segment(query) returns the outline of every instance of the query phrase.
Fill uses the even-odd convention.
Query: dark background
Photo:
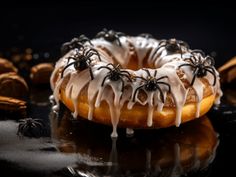
[[[30,47],[35,53],[39,53],[42,59],[45,52],[49,52],[51,59],[57,59],[60,54],[60,47],[62,43],[70,40],[74,37],[84,34],[91,38],[105,27],[108,29],[112,29],[132,35],[136,35],[144,32],[153,34],[157,39],[170,38],[175,38],[187,41],[192,49],[198,48],[203,50],[208,54],[216,54],[215,58],[217,68],[227,60],[236,55],[235,43],[236,39],[235,17],[234,6],[225,2],[221,3],[211,2],[207,4],[199,1],[195,2],[190,1],[188,2],[166,2],[142,1],[137,2],[133,1],[129,4],[121,1],[97,2],[70,1],[64,2],[48,2],[46,1],[34,2],[29,5],[28,3],[22,3],[8,2],[8,5],[1,6],[0,11],[0,50],[2,56],[9,57],[9,49],[15,47],[24,49]]]
[[[34,2],[29,5],[28,3],[18,3],[6,1],[7,5],[0,4],[0,55],[10,58],[12,50],[16,48],[23,52],[27,48],[32,48],[34,54],[39,54],[40,61],[51,59],[51,60],[56,61],[60,55],[60,47],[62,43],[70,40],[74,37],[84,34],[91,38],[98,32],[104,28],[117,30],[131,35],[135,35],[146,32],[151,34],[158,39],[176,38],[188,42],[192,49],[202,49],[208,54],[215,54],[216,66],[218,67],[231,58],[236,55],[236,29],[235,25],[236,21],[236,13],[235,6],[226,2],[222,3],[216,2],[198,2],[189,1],[188,3],[184,2],[169,2],[164,3],[139,0],[139,2],[133,2],[127,5],[127,2],[116,1],[102,2],[83,2],[79,1],[57,2],[45,2],[47,1]],[[235,123],[225,126],[220,124],[221,129],[216,130],[220,133],[221,143],[212,169],[211,176],[216,176],[223,173],[225,177],[235,173],[235,164],[230,162],[235,160]],[[211,115],[212,118],[227,118],[226,115],[219,111]],[[235,114],[228,116],[235,119]],[[44,55],[49,52],[49,58]]]

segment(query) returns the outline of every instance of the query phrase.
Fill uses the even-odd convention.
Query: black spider
[[[68,57],[68,64],[63,69],[61,74],[61,78],[63,78],[65,70],[72,65],[74,65],[74,68],[77,70],[81,71],[86,69],[89,68],[91,79],[93,80],[94,77],[93,76],[92,70],[90,65],[92,61],[91,57],[94,55],[96,55],[101,62],[101,60],[100,56],[97,50],[90,48],[89,50],[85,51],[85,50],[82,46],[82,54],[77,50],[76,49],[76,54],[73,56]],[[72,59],[76,61],[70,63],[69,62]]]
[[[153,38],[153,36],[151,34],[147,33],[141,33],[143,34],[139,34],[138,36],[143,37],[147,39]]]
[[[77,48],[79,49],[84,46],[82,45],[86,42],[89,42],[91,46],[92,45],[93,45],[90,40],[89,38],[84,35],[80,35],[78,38],[74,38],[69,42],[64,43],[61,48],[61,52],[62,56],[69,52],[71,50]]]
[[[179,53],[181,54],[181,58],[182,58],[183,50],[182,52],[182,47],[186,47],[184,48],[189,49],[189,45],[185,42],[180,40],[177,40],[174,38],[167,40],[162,40],[159,42],[159,46],[156,49],[153,55],[154,56],[159,49],[163,47],[165,47],[166,51],[170,53]]]
[[[20,119],[19,122],[18,128],[17,135],[21,136],[36,137],[40,137],[42,135],[43,131],[45,124],[44,126],[43,120],[39,119],[27,118],[23,119]]]
[[[146,71],[148,75],[148,77],[146,78],[141,77],[137,76],[134,78],[139,78],[143,80],[145,83],[137,88],[135,90],[133,97],[133,102],[135,101],[136,95],[140,89],[144,87],[145,90],[149,92],[153,92],[157,90],[160,92],[160,97],[162,102],[164,103],[164,96],[163,92],[160,87],[159,84],[160,84],[164,85],[168,87],[168,90],[170,93],[171,89],[171,88],[169,84],[165,82],[159,81],[165,78],[168,78],[168,76],[163,76],[159,78],[156,78],[157,74],[157,70],[155,70],[154,75],[155,76],[151,76],[150,72],[148,71],[150,70],[144,69],[144,71]]]
[[[97,33],[96,38],[103,38],[108,41],[111,42],[112,42],[116,41],[117,42],[120,47],[121,45],[121,43],[119,38],[122,36],[125,36],[125,34],[121,32],[117,32],[113,30],[109,30],[108,32],[108,30],[104,28],[101,32]]]
[[[191,53],[191,54],[190,58],[185,59],[185,61],[189,61],[191,63],[186,63],[179,66],[179,68],[183,67],[184,66],[189,66],[193,68],[193,78],[190,85],[192,86],[193,85],[196,78],[196,77],[200,78],[206,76],[208,72],[213,75],[214,79],[213,84],[212,83],[213,87],[216,83],[216,73],[214,69],[214,65],[215,63],[213,58],[209,56],[205,56],[205,55],[202,51],[198,50],[193,50]]]
[[[97,69],[99,70],[103,68],[108,69],[109,71],[105,77],[104,78],[102,82],[101,86],[104,86],[104,84],[107,78],[111,80],[112,81],[119,81],[119,79],[122,83],[122,93],[124,89],[124,82],[123,77],[125,77],[131,82],[132,82],[130,73],[127,71],[121,70],[120,67],[119,63],[117,66],[116,64],[116,66],[111,63],[107,64],[106,66],[102,66]],[[112,66],[112,68],[108,67],[111,66]]]

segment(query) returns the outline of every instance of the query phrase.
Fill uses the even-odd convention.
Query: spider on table
[[[40,137],[43,133],[44,125],[45,127],[43,120],[41,119],[25,118],[24,119],[20,119],[19,122],[17,133],[18,136],[36,137]]]

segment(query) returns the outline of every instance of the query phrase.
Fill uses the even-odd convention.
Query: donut
[[[117,138],[117,127],[125,127],[132,131],[132,129],[164,128],[175,125],[178,127],[182,123],[195,119],[207,113],[214,103],[219,105],[222,92],[220,88],[219,75],[214,66],[214,59],[200,50],[191,50],[186,42],[174,39],[162,40],[158,40],[147,34],[143,34],[136,36],[130,36],[123,33],[105,29],[100,32],[94,38],[90,40],[84,35],[69,42],[64,45],[63,55],[57,62],[54,70],[51,76],[51,86],[56,104],[55,109],[59,109],[59,105],[61,101],[72,112],[74,119],[87,119],[97,123],[112,125],[113,129],[111,136]]]
[[[162,131],[144,130],[137,130],[134,136],[127,138],[125,134],[119,133],[119,141],[115,138],[110,138],[105,134],[109,133],[110,129],[98,124],[92,124],[87,121],[80,121],[78,124],[65,118],[61,119],[61,126],[58,126],[58,118],[51,116],[50,119],[52,128],[51,129],[52,137],[57,144],[58,151],[70,154],[76,153],[76,156],[79,160],[69,166],[72,171],[89,174],[92,176],[114,176],[111,174],[115,172],[116,176],[179,176],[196,173],[200,176],[206,176],[204,175],[200,175],[204,170],[206,173],[208,168],[214,160],[219,142],[218,135],[215,131],[208,117],[204,115],[201,119],[196,119],[183,125],[179,128],[173,127]]]

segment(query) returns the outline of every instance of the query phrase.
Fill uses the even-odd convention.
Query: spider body
[[[89,68],[89,69],[90,74],[92,81],[94,77],[92,72],[91,65],[92,60],[91,57],[95,55],[97,56],[100,61],[101,61],[101,59],[99,53],[98,54],[97,50],[90,48],[89,50],[85,51],[84,47],[82,50],[82,54],[77,50],[75,55],[68,58],[68,64],[63,69],[61,74],[61,78],[63,78],[65,70],[72,65],[73,65],[76,70],[81,71],[86,69]],[[75,61],[70,63],[69,62],[72,59]]]
[[[96,38],[103,38],[107,41],[112,42],[116,41],[119,46],[121,46],[121,43],[119,38],[122,36],[125,36],[125,34],[121,32],[117,32],[113,30],[111,30],[103,29],[101,32],[97,33]]]
[[[189,61],[189,63],[182,64],[178,67],[180,68],[186,66],[188,66],[192,68],[193,70],[193,76],[192,80],[190,84],[191,86],[194,84],[196,77],[199,78],[205,77],[207,74],[208,73],[209,73],[214,77],[213,86],[216,84],[216,73],[214,69],[214,63],[215,63],[213,58],[209,56],[206,56],[205,58],[205,54],[202,52],[200,52],[197,50],[191,52],[191,57],[186,59],[185,60],[185,61]]]
[[[102,82],[101,86],[104,86],[104,84],[106,80],[106,79],[110,79],[112,81],[121,81],[122,83],[122,91],[121,89],[122,93],[124,89],[124,77],[128,79],[131,83],[132,82],[130,73],[127,71],[121,70],[120,67],[119,63],[117,66],[116,64],[116,66],[110,63],[105,66],[102,66],[98,68],[98,70],[103,69],[101,68],[108,69],[109,71],[105,77],[104,78]],[[112,68],[108,67],[111,66],[112,66]]]
[[[42,133],[44,126],[43,121],[40,119],[24,118],[26,119],[20,119],[19,122],[17,134],[17,135],[21,136],[20,135],[24,136],[33,137],[38,137],[42,135]]]
[[[160,49],[164,47],[167,52],[170,53],[179,53],[181,54],[181,58],[182,58],[183,52],[183,48],[189,49],[189,45],[186,42],[174,39],[173,37],[172,39],[166,40],[161,40],[158,47],[156,49],[153,55],[154,56]]]
[[[145,69],[144,71],[146,71],[148,75],[147,78],[145,78],[137,76],[134,78],[138,78],[144,81],[144,84],[143,84],[137,88],[135,89],[133,97],[133,101],[135,101],[136,96],[139,90],[143,88],[147,91],[150,92],[154,92],[158,90],[160,93],[160,97],[162,102],[164,103],[164,95],[162,90],[159,85],[164,85],[168,87],[168,90],[170,93],[171,89],[171,88],[169,84],[165,82],[159,80],[165,79],[163,78],[168,78],[168,76],[163,76],[159,78],[155,77],[157,76],[157,72],[156,69],[153,76],[152,76],[149,71],[150,70]]]
[[[92,45],[93,45],[90,40],[89,38],[84,35],[80,35],[79,38],[74,38],[69,42],[64,43],[61,48],[61,54],[64,55],[70,51],[71,50],[77,48],[79,49],[83,47],[83,45],[85,42],[89,42],[91,46]]]

